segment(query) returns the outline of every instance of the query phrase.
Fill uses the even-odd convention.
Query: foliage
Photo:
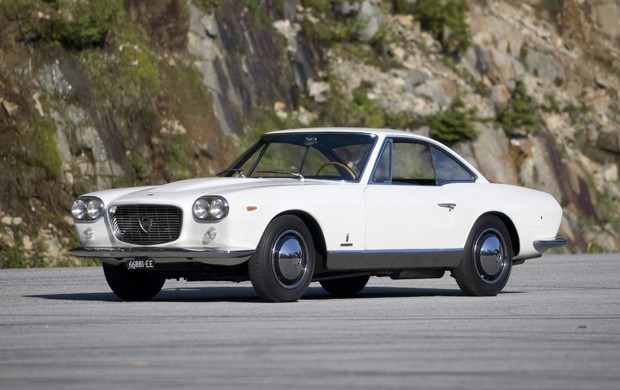
[[[189,147],[190,144],[187,135],[183,134],[184,135],[175,135],[167,137],[164,142],[164,154],[165,163],[164,168],[166,172],[165,179],[169,182],[179,180],[187,179],[191,177],[189,159],[190,154]]]
[[[303,3],[304,8],[309,8],[313,10],[318,14],[327,13],[331,11],[332,3],[336,2],[332,0],[302,0],[302,5]]]
[[[112,54],[104,51],[89,50],[81,52],[79,57],[92,83],[98,87],[93,90],[102,99],[113,101],[117,104],[135,100],[149,100],[155,98],[160,93],[160,80],[157,59],[147,45],[134,34],[129,33],[122,36],[125,42],[118,45],[117,53]]]
[[[116,18],[122,10],[123,4],[121,0],[94,0],[84,1],[62,0],[29,0],[25,1],[17,0],[8,0],[3,5],[4,11],[19,21],[21,34],[24,40],[31,41],[56,42],[69,49],[82,50],[91,47],[100,47],[104,45],[112,28],[116,22]]]
[[[348,15],[342,15],[333,11],[333,5],[339,1],[336,0],[304,0],[302,3],[306,9],[311,12],[317,20],[312,20],[306,16],[302,22],[302,27],[301,34],[307,38],[314,39],[326,44],[332,44],[338,42],[346,42],[353,41],[360,23],[353,12]]]
[[[371,128],[381,128],[385,126],[386,122],[385,111],[379,105],[376,99],[371,99],[369,96],[369,91],[362,87],[360,87],[352,91],[353,99],[352,104],[350,104],[350,112],[353,120],[356,121],[355,125]]]
[[[369,97],[370,86],[364,84],[352,91],[352,99],[346,99],[336,92],[332,93],[327,102],[320,108],[323,112],[319,121],[319,125],[332,126],[354,126],[376,128],[385,127],[386,123],[386,112],[379,104],[377,100]],[[331,91],[338,91],[340,88],[340,82],[334,78],[330,79]]]
[[[303,123],[299,120],[299,113],[292,111],[283,111],[284,115],[279,115],[270,108],[267,108],[262,110],[256,110],[253,114],[251,119],[252,127],[243,139],[241,143],[241,149],[246,149],[265,133],[271,131],[289,129],[312,127],[314,124],[313,122]],[[303,105],[300,104],[299,110],[303,110]]]
[[[8,242],[7,237],[0,232],[0,269],[21,268],[57,267],[78,266],[95,266],[101,263],[97,260],[93,259],[80,259],[78,260],[74,257],[66,255],[61,256],[51,263],[43,241],[37,238],[33,240],[32,247],[27,250],[21,242],[21,239],[16,242]],[[80,245],[76,238],[68,247],[76,247]],[[5,233],[9,228],[5,226]]]
[[[53,122],[37,118],[35,122],[36,127],[32,134],[21,134],[20,137],[23,138],[21,143],[29,145],[28,154],[28,166],[44,168],[47,178],[52,179],[56,179],[60,178],[62,171],[62,161],[56,140],[56,128]]]
[[[453,144],[459,141],[472,139],[476,137],[477,133],[474,127],[474,123],[477,119],[477,109],[474,107],[467,109],[462,99],[456,98],[447,110],[434,117],[430,120],[430,136],[435,139],[448,144]]]
[[[507,105],[501,112],[498,117],[498,121],[506,133],[513,134],[520,130],[524,130],[529,133],[534,130],[538,124],[540,119],[535,113],[533,104],[531,99],[527,94],[526,87],[522,80],[518,80],[512,93],[510,101]]]
[[[0,259],[0,269],[7,268],[25,268],[28,262],[23,250],[23,248],[21,248],[16,245],[11,245],[4,243],[0,241],[0,252],[2,255]]]
[[[221,0],[203,0],[202,2],[205,7],[208,8],[216,7],[219,5],[219,1]]]
[[[412,14],[414,18],[420,21],[421,28],[429,33],[438,41],[442,44],[443,50],[446,54],[457,56],[461,56],[471,44],[471,34],[466,17],[468,6],[466,0],[449,0],[445,1],[431,0],[419,0],[416,2],[411,2],[407,0],[394,0],[395,8],[397,12]]]

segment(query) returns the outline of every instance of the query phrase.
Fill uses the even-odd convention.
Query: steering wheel
[[[356,181],[356,176],[355,174],[349,167],[342,163],[334,161],[328,161],[320,166],[317,170],[315,174],[315,175],[319,175],[320,172],[326,167],[330,165],[335,165],[340,167],[344,169],[350,174],[354,181],[355,179]]]

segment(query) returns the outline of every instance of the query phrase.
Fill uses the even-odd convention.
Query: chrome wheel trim
[[[281,233],[275,241],[272,249],[271,262],[274,274],[278,283],[283,287],[289,289],[293,289],[299,286],[303,280],[308,268],[307,247],[304,239],[296,230],[288,230]]]
[[[474,247],[474,262],[477,273],[482,281],[489,283],[494,283],[503,276],[507,268],[508,262],[506,251],[506,245],[502,236],[497,230],[489,228],[483,231],[477,238]]]

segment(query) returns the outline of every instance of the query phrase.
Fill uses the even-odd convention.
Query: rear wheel
[[[286,215],[274,219],[267,227],[260,241],[255,253],[249,261],[248,266],[250,279],[259,296],[265,301],[274,302],[280,302],[295,301],[304,295],[312,279],[315,261],[313,240],[310,231],[302,220],[295,216]]]
[[[484,216],[476,222],[469,236],[464,255],[459,266],[453,270],[453,275],[462,291],[467,295],[478,296],[493,296],[501,292],[507,282],[510,275],[512,263],[512,247],[508,230],[500,219],[494,216]]]
[[[369,279],[368,275],[364,276],[360,276],[338,279],[333,279],[320,281],[321,286],[329,293],[335,296],[351,296],[355,295],[361,291],[366,285]]]
[[[103,263],[104,274],[109,286],[116,295],[120,298],[127,301],[140,301],[149,300],[159,293],[165,282],[165,277],[157,276],[139,271],[133,271],[127,270],[121,266],[116,266],[105,263]]]

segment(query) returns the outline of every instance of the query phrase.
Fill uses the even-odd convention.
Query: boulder
[[[443,79],[430,79],[415,88],[414,93],[426,97],[436,104],[443,107],[447,107],[451,104],[452,100],[458,96],[458,87],[455,81]]]
[[[369,0],[364,0],[359,7],[359,10],[357,16],[357,20],[360,25],[357,30],[358,39],[364,42],[369,42],[373,38],[380,28],[380,20],[381,14],[378,8],[374,7]]]
[[[505,83],[520,77],[525,73],[525,69],[519,61],[511,55],[492,47],[488,48],[483,48],[479,47],[477,51],[477,62],[478,68],[481,74],[487,76],[494,84]]]
[[[596,142],[596,147],[603,150],[614,153],[620,154],[620,131],[601,131],[598,135]]]
[[[489,124],[477,122],[475,126],[478,135],[476,139],[471,143],[473,155],[477,163],[478,168],[488,180],[495,183],[514,184],[518,184],[518,177],[514,162],[510,154],[510,143],[508,138],[502,130],[494,127]]]

